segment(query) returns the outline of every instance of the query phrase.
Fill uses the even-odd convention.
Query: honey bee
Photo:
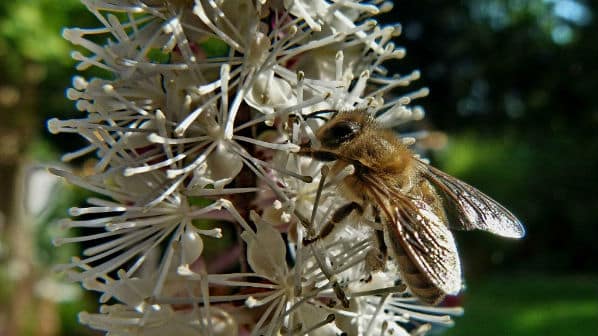
[[[477,189],[419,160],[394,132],[384,128],[365,110],[342,111],[319,111],[313,115],[332,112],[333,116],[316,131],[316,137],[322,145],[318,149],[308,144],[301,146],[299,155],[309,156],[317,160],[331,162],[330,174],[337,174],[351,164],[355,172],[343,178],[340,188],[349,202],[335,210],[330,221],[326,222],[317,236],[305,240],[306,245],[330,234],[334,226],[354,212],[361,214],[370,206],[382,225],[379,241],[381,252],[386,256],[387,250],[399,266],[402,279],[413,294],[421,301],[430,305],[437,305],[448,295],[456,295],[462,287],[462,270],[454,238],[450,229],[472,230],[478,229],[509,238],[522,238],[525,234],[525,229],[519,220],[507,209]]]

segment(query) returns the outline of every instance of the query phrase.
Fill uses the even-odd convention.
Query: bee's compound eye
[[[346,142],[356,137],[361,130],[361,126],[357,123],[350,121],[340,121],[329,128],[324,132],[320,139],[323,145],[327,147],[333,148],[337,147]]]

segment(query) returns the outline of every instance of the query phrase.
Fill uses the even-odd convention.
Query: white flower
[[[326,238],[304,245],[304,238],[314,237],[346,199],[338,189],[339,182],[353,172],[351,165],[334,176],[323,177],[331,165],[295,154],[307,142],[319,146],[314,134],[324,121],[305,116],[315,111],[366,108],[383,124],[392,127],[423,118],[423,109],[411,106],[412,101],[428,94],[427,88],[395,95],[394,89],[407,86],[420,77],[417,71],[405,75],[389,74],[383,62],[404,58],[405,52],[391,41],[400,33],[400,25],[380,27],[372,17],[393,7],[389,2],[302,0],[119,0],[81,0],[104,27],[96,29],[65,29],[63,36],[86,51],[73,53],[80,71],[94,66],[108,73],[102,78],[75,77],[67,95],[84,115],[80,119],[48,121],[49,131],[80,134],[89,144],[62,157],[66,161],[95,154],[98,158],[89,176],[81,177],[65,171],[52,170],[70,182],[101,195],[88,199],[88,207],[72,208],[63,226],[80,230],[80,236],[55,239],[56,244],[85,242],[88,247],[68,264],[57,267],[87,289],[102,293],[100,313],[80,313],[80,322],[113,335],[160,335],[168,333],[212,335],[261,334],[360,335],[402,335],[427,332],[431,325],[451,325],[450,315],[460,310],[422,306],[407,291],[392,260],[381,260],[373,213],[350,217]],[[402,138],[406,144],[413,144],[417,133]]]
[[[198,229],[192,224],[193,220],[210,217],[213,212],[222,209],[221,201],[217,201],[205,207],[191,206],[184,195],[171,193],[160,202],[152,207],[144,207],[145,199],[155,197],[151,193],[159,192],[164,189],[164,176],[157,173],[150,173],[127,178],[117,175],[111,183],[105,178],[96,180],[80,178],[66,172],[54,170],[56,174],[66,177],[70,182],[108,196],[114,200],[94,198],[87,200],[92,206],[84,208],[72,208],[69,213],[76,217],[88,215],[100,216],[92,219],[68,220],[63,221],[63,226],[71,228],[105,229],[103,231],[71,238],[60,238],[55,240],[55,244],[89,241],[101,241],[98,245],[90,247],[83,251],[85,258],[81,260],[75,258],[70,265],[62,265],[60,269],[76,270],[81,268],[81,272],[71,272],[70,276],[73,280],[80,281],[104,276],[123,267],[127,263],[134,261],[127,271],[129,275],[134,274],[150,253],[159,248],[161,243],[170,242],[170,247],[165,251],[164,270],[168,269],[174,251],[172,242],[178,242],[181,251],[176,265],[185,265],[193,262],[201,255],[203,248],[202,235],[221,237],[221,229],[217,227],[209,229]]]
[[[205,308],[199,308],[200,312],[190,311],[177,311],[168,306],[158,306],[149,309],[147,313],[137,312],[126,305],[103,306],[102,314],[90,314],[85,312],[79,313],[79,320],[93,328],[105,331],[110,334],[121,335],[163,335],[173,333],[177,335],[186,336],[209,334],[217,336],[237,336],[237,325],[231,314],[224,310],[217,308],[212,308],[208,314]],[[202,315],[207,317],[197,317]]]

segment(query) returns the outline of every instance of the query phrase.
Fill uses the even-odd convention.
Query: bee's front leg
[[[352,202],[344,205],[336,210],[333,214],[331,219],[327,222],[325,224],[318,235],[312,238],[305,238],[303,241],[304,246],[310,245],[315,242],[328,236],[333,230],[336,225],[345,219],[354,211],[358,211],[359,213],[363,213],[363,207],[358,203]],[[344,307],[348,308],[350,304],[349,300],[338,281],[336,280],[336,276],[321,258],[318,258],[317,254],[314,252],[322,271],[326,276],[330,282],[337,298],[339,299]],[[316,247],[313,246],[309,246],[312,250]]]

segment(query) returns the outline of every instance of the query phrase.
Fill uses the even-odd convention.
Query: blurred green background
[[[395,72],[407,73],[417,68],[423,72],[418,85],[430,87],[431,96],[417,102],[427,109],[426,122],[415,126],[444,132],[449,138],[445,146],[429,155],[435,165],[483,190],[517,214],[526,225],[528,233],[523,241],[507,241],[482,232],[457,232],[468,290],[459,299],[466,313],[446,335],[594,335],[598,329],[598,154],[598,3],[578,0],[466,0],[460,1],[398,0],[393,11],[380,17],[384,23],[402,22],[403,33],[396,43],[407,48],[407,59],[388,66]],[[44,120],[50,117],[75,118],[74,105],[63,97],[74,71],[69,55],[71,48],[60,36],[62,26],[97,27],[95,19],[75,0],[0,1],[0,277],[0,335],[90,335],[94,333],[77,325],[75,312],[93,309],[95,297],[53,280],[50,265],[77,253],[64,246],[54,250],[49,241],[58,229],[47,223],[64,216],[67,205],[77,204],[85,196],[68,187],[53,188],[54,202],[42,210],[23,210],[16,201],[38,190],[40,183],[26,188],[20,181],[35,175],[35,163],[56,161],[60,154],[80,147],[77,137],[47,135]]]

